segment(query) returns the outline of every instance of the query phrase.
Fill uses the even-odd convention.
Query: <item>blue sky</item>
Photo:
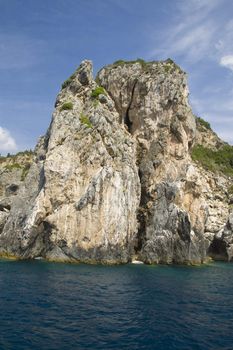
[[[187,72],[190,92],[190,100],[194,113],[209,121],[214,130],[225,140],[233,144],[233,9],[233,0],[82,0],[0,0],[0,153],[4,154],[34,147],[39,136],[45,133],[50,121],[55,99],[62,83],[76,68],[84,58],[93,60],[95,73],[104,65],[119,59],[134,59],[140,57],[146,60],[159,60],[171,57]]]

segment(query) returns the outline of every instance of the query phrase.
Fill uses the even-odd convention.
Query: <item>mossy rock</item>
[[[128,60],[130,61],[123,60],[121,59],[114,62],[113,65],[117,67],[117,66],[121,66],[126,65],[138,63],[144,68],[146,68],[149,63],[150,63],[152,62],[147,62],[143,59],[142,58],[138,58],[135,60]]]
[[[60,109],[61,111],[64,110],[72,110],[73,108],[73,103],[71,102],[67,102],[63,103],[63,104]]]
[[[22,169],[22,166],[18,163],[11,163],[13,164],[8,164],[3,168],[9,171],[12,171],[16,169]]]
[[[168,58],[168,59],[164,61],[163,66],[165,73],[172,73],[176,71],[178,72],[182,72],[182,69],[170,58]]]
[[[84,115],[86,114],[81,113],[80,117],[80,121],[84,126],[85,124],[88,128],[92,128],[93,126],[88,117],[89,116]]]
[[[102,94],[106,95],[106,91],[105,90],[102,86],[99,86],[93,90],[91,94],[91,97],[96,98],[98,98],[100,94]]]
[[[150,69],[151,64],[155,63],[159,64],[158,63],[162,64],[163,70],[164,68],[165,73],[171,73],[175,71],[182,72],[181,68],[171,59],[169,58],[165,61],[164,62],[160,61],[145,61],[145,60],[141,58],[137,58],[136,60],[127,61],[123,60],[118,60],[113,63],[113,66],[118,67],[116,66],[120,66],[132,64],[139,63],[144,71],[149,71]]]

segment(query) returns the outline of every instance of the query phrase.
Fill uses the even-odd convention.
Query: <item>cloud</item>
[[[225,67],[233,71],[233,55],[227,55],[222,57],[221,57],[220,61],[220,65]]]
[[[226,47],[229,43],[232,36],[232,24],[230,20],[224,28],[225,23],[221,23],[218,17],[218,11],[222,4],[224,4],[225,0],[179,0],[174,7],[174,15],[170,25],[164,30],[163,36],[159,35],[159,45],[156,46],[161,49],[153,50],[148,54],[150,58],[158,54],[164,57],[180,57],[182,60],[193,64],[205,59],[208,57],[212,59],[212,56],[217,62],[221,49]]]
[[[152,45],[157,48],[149,51],[148,55],[148,59],[155,59],[159,58],[163,59],[170,57],[180,64],[189,74],[190,92],[191,90],[190,100],[194,113],[209,121],[215,130],[227,141],[233,143],[233,137],[230,132],[233,118],[233,94],[232,81],[233,61],[233,20],[231,15],[233,6],[228,0],[178,0],[172,3],[172,14],[171,19],[162,30],[160,29],[154,30],[151,39]],[[229,69],[224,72],[223,67]]]
[[[0,127],[0,152],[6,153],[7,152],[16,151],[17,147],[16,143],[14,139],[11,135],[9,131],[6,129],[2,127]]]
[[[180,0],[182,1],[178,2],[178,7],[182,14],[187,14],[187,13],[192,17],[196,17],[194,16],[198,15],[198,19],[203,19],[201,18],[205,17],[210,14],[213,10],[224,2],[224,0],[190,0],[188,1],[184,0]]]
[[[203,58],[208,52],[210,47],[211,40],[215,32],[215,29],[211,22],[204,25],[196,27],[191,28],[187,28],[183,30],[181,35],[177,36],[175,41],[170,46],[169,50],[171,55],[179,55],[185,54],[186,61],[193,61],[197,62]]]

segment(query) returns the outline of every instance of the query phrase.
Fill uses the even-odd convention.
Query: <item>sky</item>
[[[190,101],[194,114],[208,121],[221,138],[233,145],[233,0],[227,0],[40,0],[0,0],[0,154],[13,153],[27,149],[33,149],[39,137],[44,134],[50,122],[55,100],[63,81],[73,73],[83,59],[89,59],[93,61],[95,73],[103,66],[119,59],[132,60],[140,57],[146,60],[162,60],[170,57],[187,72],[190,95]]]

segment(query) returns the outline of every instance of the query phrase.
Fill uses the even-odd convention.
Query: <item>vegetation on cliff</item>
[[[99,86],[93,90],[91,94],[91,97],[96,98],[98,98],[100,94],[106,95],[106,91],[105,90],[102,86]]]
[[[210,123],[206,121],[200,117],[196,117],[196,121],[197,125],[198,128],[203,127],[204,127],[209,130],[212,130],[211,127]]]
[[[66,102],[62,104],[61,109],[62,110],[72,110],[73,108],[73,103],[71,102]]]
[[[22,152],[19,152],[13,155],[9,154],[6,156],[0,156],[0,169],[11,172],[17,170],[21,170],[21,181],[25,181],[24,180],[27,175],[31,165],[33,158],[34,154],[32,150],[26,150]]]
[[[76,70],[69,78],[62,83],[62,89],[66,88],[74,79],[76,75]]]
[[[220,148],[220,149],[215,151],[210,148],[207,148],[201,145],[197,145],[193,147],[191,155],[193,160],[196,161],[202,166],[206,169],[211,171],[214,172],[220,172],[224,174],[225,175],[233,177],[233,147],[229,145],[225,145]]]
[[[89,128],[92,128],[93,126],[89,119],[89,117],[82,113],[80,115],[80,119],[81,123],[85,125]]]
[[[130,61],[123,60],[121,59],[114,62],[113,65],[114,67],[127,65],[131,65],[137,63],[139,63],[143,69],[143,70],[147,70],[152,64],[156,64],[161,65],[161,67],[164,71],[166,73],[173,72],[174,70],[181,71],[181,69],[172,59],[168,58],[167,60],[163,61],[146,61],[140,58],[135,59],[137,60],[128,60]]]

